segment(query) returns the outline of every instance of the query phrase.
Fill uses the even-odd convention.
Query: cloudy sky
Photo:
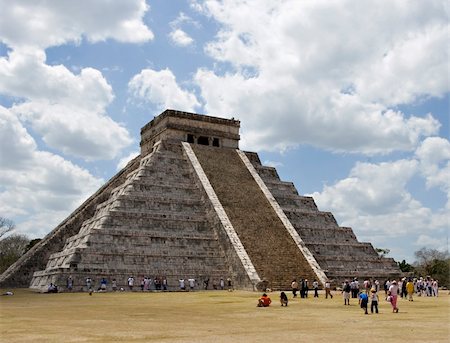
[[[241,149],[259,152],[264,164],[276,166],[283,181],[293,181],[301,194],[313,195],[321,211],[332,211],[341,226],[352,226],[360,241],[371,241],[374,246],[391,250],[390,256],[412,262],[414,252],[422,247],[447,249],[450,211],[449,72],[448,2],[444,0],[361,1],[299,0],[146,1],[142,0],[14,1],[0,0],[0,186],[0,215],[15,220],[18,230],[32,238],[44,236],[138,152],[140,128],[165,109],[170,108],[241,120]]]

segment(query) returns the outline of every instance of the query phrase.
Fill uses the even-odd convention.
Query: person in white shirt
[[[314,297],[319,297],[318,292],[318,288],[319,284],[316,279],[315,281],[314,279],[313,283],[314,295]]]
[[[331,285],[329,281],[327,280],[325,284],[325,296],[327,300],[329,294],[330,298],[331,297],[332,300],[333,296],[331,293]]]
[[[179,284],[180,290],[184,290],[183,291],[185,290],[185,280],[183,279],[179,279]]]
[[[127,281],[128,282],[128,286],[131,292],[133,290],[134,282],[134,277],[132,276],[130,276]]]
[[[191,291],[193,291],[195,286],[195,279],[191,278],[188,279],[189,286]]]
[[[433,296],[436,296],[437,298],[438,294],[438,280],[435,280],[432,282]]]
[[[379,302],[378,296],[376,290],[377,289],[372,288],[371,291],[371,313],[373,313],[375,308],[375,312],[378,314],[379,313],[378,308],[378,300]]]

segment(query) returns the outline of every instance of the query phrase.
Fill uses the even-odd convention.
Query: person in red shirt
[[[265,292],[258,301],[258,303],[257,307],[268,307],[271,303],[271,301],[270,296],[269,298]]]

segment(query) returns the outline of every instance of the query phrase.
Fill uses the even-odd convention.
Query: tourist
[[[367,295],[370,290],[371,288],[371,283],[369,279],[367,278],[366,278],[363,283],[364,289]]]
[[[161,291],[161,284],[162,282],[160,277],[158,276],[156,276],[154,280],[155,289],[159,291],[160,289]]]
[[[373,314],[375,308],[375,312],[378,314],[379,313],[378,308],[378,304],[379,300],[377,292],[375,288],[372,288],[371,291],[371,313]]]
[[[145,278],[144,276],[144,286],[143,290],[145,291],[149,291],[150,289],[150,283],[151,279],[150,278],[146,276]]]
[[[368,294],[367,295],[366,291],[362,291],[359,295],[359,301],[360,307],[364,310],[365,314],[368,314],[368,299],[369,301]]]
[[[86,283],[86,285],[87,291],[91,293],[92,291],[92,279],[89,277],[87,277],[85,281]]]
[[[58,291],[58,289],[56,285],[52,283],[50,283],[49,287],[48,285],[47,293],[57,293]]]
[[[432,284],[433,296],[437,296],[436,297],[438,296],[438,280],[433,280]]]
[[[354,278],[350,283],[351,292],[351,296],[352,298],[356,298],[358,297],[359,289],[359,282],[357,278]]]
[[[190,291],[193,291],[195,286],[195,279],[191,278],[188,279],[188,280]]]
[[[146,278],[144,277],[141,279],[140,286],[142,292],[144,291]]]
[[[209,278],[206,278],[203,282],[204,286],[204,290],[207,290],[208,288],[209,282]]]
[[[228,277],[227,280],[227,286],[229,291],[232,290],[232,281],[230,277]]]
[[[387,297],[389,289],[390,285],[390,282],[388,278],[387,280],[385,280],[384,284],[384,288],[385,294]]]
[[[73,287],[73,280],[71,276],[69,276],[66,281],[66,285],[67,289],[69,292],[72,291]]]
[[[135,277],[131,276],[127,279],[127,283],[130,291],[134,290],[133,289],[134,283],[134,278]]]
[[[401,288],[400,286],[399,284],[401,298],[406,298],[407,296],[406,284],[407,284],[406,278],[404,278],[406,277],[402,278]]]
[[[166,279],[165,275],[162,280],[162,284],[164,292],[165,291],[167,291],[168,287],[167,277]]]
[[[432,280],[429,275],[428,277],[427,275],[426,286],[426,292],[427,296],[432,296]]]
[[[342,293],[343,295],[344,301],[344,305],[350,305],[349,300],[350,300],[350,296],[351,288],[349,283],[348,280],[345,280],[343,287]]]
[[[180,290],[185,291],[186,287],[185,289],[185,281],[182,277],[182,279],[179,279],[179,284]]]
[[[380,284],[378,280],[376,279],[374,282],[374,287],[376,292],[378,293],[380,289]]]
[[[301,298],[306,298],[307,296],[307,290],[308,288],[307,283],[307,279],[301,279],[300,294]]]
[[[330,296],[332,300],[333,296],[331,293],[331,285],[329,280],[328,279],[325,283],[325,296],[327,300],[328,296]]]
[[[287,308],[288,304],[288,298],[286,294],[284,293],[286,292],[281,292],[280,296],[280,300],[281,306],[286,306]]]
[[[297,296],[298,286],[299,288],[298,282],[294,279],[291,284],[292,291],[293,295],[293,298],[296,298]]]
[[[316,279],[313,281],[314,297],[318,297],[317,298],[319,297],[318,292],[318,288],[319,284],[317,280]]]
[[[419,283],[418,288],[419,289],[418,296],[425,296],[426,292],[426,281],[422,278],[424,277],[420,277],[419,281],[417,282]]]
[[[393,313],[398,313],[399,310],[397,306],[398,294],[398,288],[397,281],[395,280],[393,280],[389,288],[388,294],[389,294],[391,306],[392,306]]]
[[[406,289],[409,301],[413,301],[414,285],[414,284],[410,278],[406,284]]]
[[[223,290],[224,290],[224,284],[225,286],[224,281],[222,277],[220,280],[220,289]]]
[[[112,280],[112,289],[114,292],[117,291],[117,282],[115,278]]]
[[[107,290],[107,282],[106,278],[103,277],[100,284],[100,290],[104,292]]]
[[[271,302],[270,296],[269,298],[266,293],[263,293],[263,294],[259,300],[258,299],[258,303],[257,307],[266,307],[270,306]]]

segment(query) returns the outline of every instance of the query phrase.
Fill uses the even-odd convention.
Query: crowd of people
[[[375,314],[379,313],[380,291],[384,291],[385,300],[390,303],[393,313],[399,313],[398,302],[398,298],[404,298],[410,301],[414,301],[414,296],[438,296],[438,281],[429,276],[416,278],[410,277],[397,280],[387,280],[381,285],[379,281],[366,278],[362,283],[355,277],[351,281],[345,280],[341,288],[336,287],[335,291],[341,291],[345,305],[350,305],[350,299],[357,299],[359,305],[367,315],[370,302],[370,312]],[[157,276],[153,279],[149,277],[145,276],[140,279],[140,290],[143,291],[165,291],[169,290],[167,278]],[[292,297],[296,299],[299,292],[301,298],[307,298],[310,290],[308,279],[301,278],[299,283],[295,278],[291,283]],[[193,278],[180,278],[178,281],[178,289],[181,291],[193,291],[200,287],[200,282]],[[212,289],[229,290],[233,290],[231,278],[212,280]],[[271,298],[265,293],[258,300],[257,307],[268,307],[272,302]],[[85,289],[91,296],[94,291],[94,282],[89,276],[85,280]],[[328,279],[324,284],[325,298],[333,298],[331,283]],[[108,279],[102,278],[99,282],[97,292],[106,292],[108,289]],[[287,307],[289,302],[288,295],[284,292],[280,292],[280,305]],[[135,286],[135,277],[129,276],[126,281],[129,291],[133,291]],[[314,298],[319,298],[319,282],[313,279],[312,286],[314,293]],[[66,291],[72,291],[74,287],[74,280],[70,275],[66,281]],[[124,291],[124,287],[118,288],[116,279],[112,279],[110,289],[113,291]],[[58,293],[58,286],[51,282],[46,293]],[[211,281],[208,277],[203,280],[203,289],[207,290]]]
[[[370,305],[370,313],[379,314],[379,303],[380,299],[379,292],[384,291],[384,299],[390,303],[393,313],[399,313],[398,299],[403,298],[413,302],[414,295],[421,296],[438,297],[438,281],[428,276],[424,278],[404,277],[397,280],[393,279],[384,281],[382,286],[378,280],[366,278],[362,283],[355,277],[351,281],[345,280],[341,288],[335,288],[341,291],[345,305],[350,305],[350,299],[358,299],[358,304],[363,310],[365,314],[369,314],[368,310]],[[299,292],[301,298],[307,298],[309,290],[308,279],[300,279],[300,283],[295,279],[291,281],[292,297],[297,299],[297,292]],[[272,303],[270,298],[265,292],[258,300],[257,307],[268,307]],[[333,298],[331,291],[331,284],[328,279],[324,284],[325,298]],[[281,306],[288,306],[288,298],[285,292],[280,292],[280,299]],[[319,297],[319,283],[315,279],[312,284],[315,298]]]
[[[138,284],[133,276],[129,276],[125,281],[128,290],[131,291],[138,289],[142,291],[168,291],[169,287],[168,282],[166,277],[157,276],[153,278],[145,276],[138,280]],[[84,282],[84,284],[81,288],[82,291],[87,291],[91,296],[93,292],[106,292],[107,290],[118,291],[125,291],[125,287],[118,287],[118,282],[114,277],[110,282],[104,277],[100,280],[96,287],[93,278],[87,277]],[[201,286],[200,281],[193,278],[180,278],[178,281],[178,288],[174,285],[170,290],[193,291],[202,287],[204,290],[208,290],[210,286],[210,278],[205,278]],[[232,278],[212,280],[212,289],[217,290],[221,290],[228,289],[229,291],[233,289]],[[70,292],[74,290],[74,279],[70,275],[66,280],[65,290]],[[58,288],[53,282],[48,286],[47,293],[56,293]],[[135,287],[139,285],[140,288]]]

